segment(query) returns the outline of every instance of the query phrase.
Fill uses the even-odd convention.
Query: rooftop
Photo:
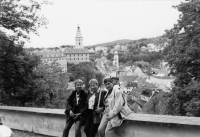
[[[75,49],[69,48],[65,48],[63,52],[63,53],[68,54],[73,54],[71,53],[76,54],[77,54],[80,53],[78,54],[83,53],[88,53],[89,54],[90,53],[88,49],[80,48],[73,48]]]

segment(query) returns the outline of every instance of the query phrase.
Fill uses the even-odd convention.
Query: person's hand
[[[103,107],[99,108],[94,111],[97,113],[101,113],[103,111]]]
[[[70,115],[69,113],[70,117],[74,117],[75,116],[73,112],[70,110]]]
[[[109,113],[110,110],[109,107],[106,107],[105,110],[106,113]]]
[[[107,115],[107,120],[110,121],[111,119],[108,113]]]
[[[73,117],[74,120],[80,117],[81,113],[76,113],[78,114],[74,114],[74,119]]]

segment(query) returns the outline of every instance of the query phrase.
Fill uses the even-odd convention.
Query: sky
[[[42,7],[41,13],[48,19],[49,23],[46,28],[38,28],[39,36],[32,34],[30,36],[31,42],[25,42],[25,47],[41,48],[54,47],[58,47],[62,45],[75,45],[75,39],[78,23],[82,32],[83,40],[83,46],[87,46],[97,44],[114,41],[116,40],[127,39],[135,40],[143,38],[148,38],[155,37],[163,35],[165,30],[173,28],[173,25],[176,24],[180,13],[175,9],[171,6],[180,4],[182,0],[51,0],[53,3],[53,5],[47,5]]]

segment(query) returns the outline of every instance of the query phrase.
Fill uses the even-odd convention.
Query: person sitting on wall
[[[67,100],[65,113],[67,117],[66,124],[63,133],[62,137],[68,137],[71,126],[75,123],[75,137],[81,137],[81,126],[82,126],[85,119],[85,113],[87,109],[87,93],[82,89],[83,87],[83,81],[79,79],[76,81],[75,82],[75,89],[68,98]]]
[[[105,110],[101,121],[98,129],[99,137],[116,137],[118,136],[115,132],[116,127],[120,126],[123,120],[119,114],[122,109],[124,103],[124,99],[123,98],[120,90],[118,85],[114,85],[113,83],[116,83],[110,78],[106,78],[105,80],[104,78],[104,83],[108,91],[106,95],[105,96],[104,100]]]
[[[97,80],[96,79],[92,79],[89,81],[90,89],[88,92],[88,104],[87,115],[86,122],[84,130],[87,137],[95,137],[96,134],[101,120],[101,115],[104,110],[104,103],[103,105],[104,98],[107,92],[99,87],[99,84]]]

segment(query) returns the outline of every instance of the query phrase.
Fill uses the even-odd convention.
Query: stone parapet
[[[126,118],[121,126],[116,130],[118,135],[121,137],[200,137],[200,118],[194,117],[171,116],[165,115],[140,114],[139,114],[131,114]],[[2,117],[3,123],[13,129],[32,132],[52,136],[61,137],[65,125],[66,119],[63,109],[54,109],[38,108],[20,107],[0,106],[0,116]],[[74,137],[74,125],[69,134],[70,137]],[[84,132],[82,137],[86,137],[85,136]]]

